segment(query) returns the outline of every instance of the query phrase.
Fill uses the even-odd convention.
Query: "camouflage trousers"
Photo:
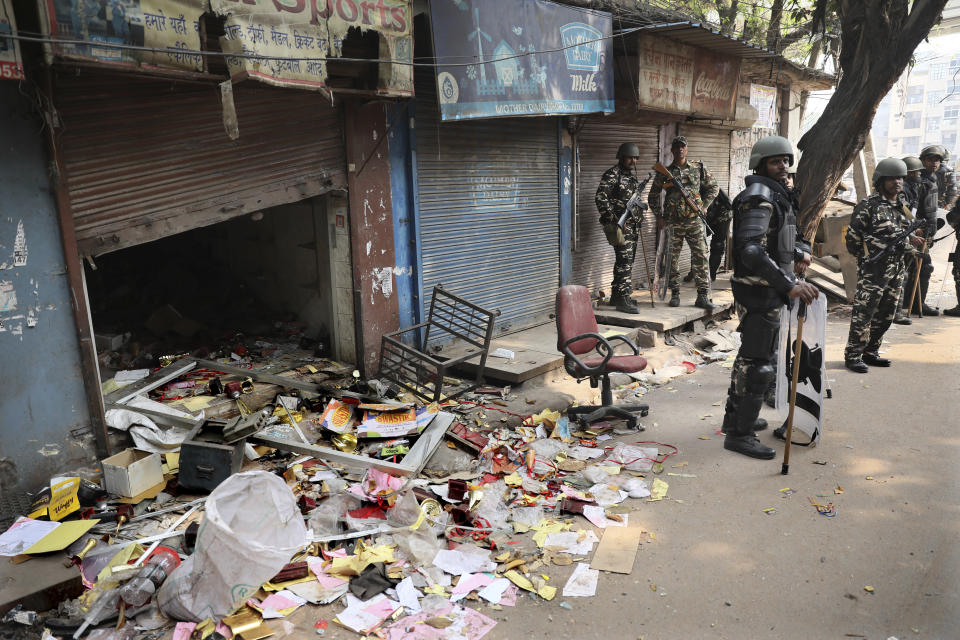
[[[952,264],[952,275],[954,280],[958,303],[957,306],[960,306],[960,260],[955,256],[960,253],[960,247],[955,245],[954,250],[954,260]]]
[[[909,255],[905,260],[905,268],[903,282],[900,293],[898,308],[905,313],[909,313],[910,298],[913,293],[914,285],[916,278],[916,259]],[[929,281],[933,271],[932,259],[929,253],[925,253],[921,263],[920,275],[914,301],[914,308],[918,308],[925,300],[929,285]]]
[[[627,225],[624,244],[614,248],[615,254],[615,260],[611,290],[612,294],[619,294],[623,296],[629,296],[633,289],[632,282],[632,272],[636,254],[638,238],[636,230]]]
[[[869,264],[862,260],[858,266],[858,277],[856,293],[854,297],[848,341],[845,350],[845,361],[860,361],[864,352],[878,352],[884,335],[894,318],[904,278],[904,259],[901,255]]]
[[[675,290],[679,288],[679,262],[684,240],[686,240],[691,250],[691,266],[698,291],[706,291],[709,286],[707,247],[704,228],[702,223],[698,217],[670,220],[669,224],[672,229],[672,255],[669,279],[669,288]]]

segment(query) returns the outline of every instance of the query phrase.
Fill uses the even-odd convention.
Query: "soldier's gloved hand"
[[[811,263],[811,254],[804,252],[802,259],[794,261],[794,273],[798,275],[804,275]]]
[[[623,232],[617,224],[610,223],[603,225],[603,229],[609,244],[615,247],[623,246],[626,241]]]
[[[922,247],[924,240],[913,233],[908,237],[911,245],[918,248]]]
[[[799,298],[807,304],[811,304],[819,295],[819,289],[815,286],[809,283],[800,281],[795,284],[788,294],[789,298]]]

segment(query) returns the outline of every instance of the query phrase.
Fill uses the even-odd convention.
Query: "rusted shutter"
[[[682,124],[679,128],[679,134],[688,137],[688,161],[695,162],[703,162],[704,168],[708,170],[732,199],[736,194],[730,194],[729,188],[731,131],[727,130],[708,127]],[[681,278],[690,271],[690,251],[688,246],[685,242],[681,255],[679,271]]]
[[[86,255],[102,254],[266,208],[311,197],[336,189],[346,189],[341,109],[316,92],[276,88],[253,82],[233,86],[240,138],[230,141],[223,124],[219,88],[215,83],[176,81],[127,73],[57,71],[54,101],[62,124],[59,134],[80,253]]]
[[[609,295],[615,256],[613,248],[608,244],[599,221],[599,215],[595,203],[596,190],[603,173],[617,163],[616,152],[622,142],[634,142],[639,146],[640,156],[636,169],[637,177],[642,181],[658,159],[659,140],[658,135],[659,127],[616,123],[597,119],[587,121],[577,134],[578,156],[577,209],[574,217],[573,242],[573,283],[588,287],[594,296],[600,289]],[[644,247],[652,270],[654,261],[656,238],[654,215],[647,213],[642,228],[643,247],[638,246],[634,264],[633,281],[644,287],[648,277],[644,263]]]

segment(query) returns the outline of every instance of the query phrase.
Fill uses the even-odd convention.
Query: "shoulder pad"
[[[758,201],[763,201],[772,204],[775,202],[775,193],[767,186],[758,182],[754,182],[746,187],[742,193],[738,196],[742,203],[754,203]]]

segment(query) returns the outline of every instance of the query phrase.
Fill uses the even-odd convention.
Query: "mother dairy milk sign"
[[[437,61],[436,77],[441,116],[445,120],[507,116],[613,112],[612,20],[609,13],[574,8],[539,0],[435,0],[431,4],[433,35]]]

